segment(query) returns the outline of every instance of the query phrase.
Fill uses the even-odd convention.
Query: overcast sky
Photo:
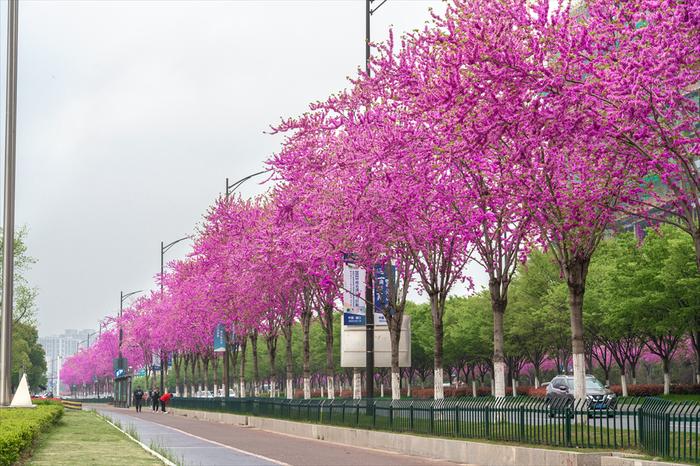
[[[39,327],[41,335],[59,333],[68,328],[96,328],[100,318],[118,311],[120,290],[129,291],[153,287],[153,277],[159,270],[159,241],[171,241],[191,233],[212,201],[223,191],[226,176],[235,180],[261,169],[264,160],[278,148],[279,139],[262,133],[282,117],[303,113],[309,104],[347,86],[346,76],[353,75],[364,59],[364,0],[272,0],[213,2],[76,1],[22,1],[20,5],[17,166],[17,226],[27,225],[29,253],[38,260],[28,278],[38,289]],[[440,0],[389,0],[372,18],[372,40],[385,39],[392,24],[398,32],[420,27],[429,17],[429,7],[444,10]],[[4,125],[4,107],[7,1],[0,2],[2,33],[2,129]],[[165,260],[185,256],[189,247],[184,243],[173,248]],[[251,196],[262,189],[249,181],[240,192]]]

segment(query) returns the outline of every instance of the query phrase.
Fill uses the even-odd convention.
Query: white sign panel
[[[344,311],[355,314],[365,314],[366,310],[365,293],[365,283],[366,275],[364,269],[351,264],[345,264],[343,268],[343,301]]]
[[[341,327],[341,367],[365,367],[366,359],[366,330],[364,325],[343,325]],[[374,349],[375,367],[391,367],[391,343],[388,325],[375,325],[374,332]],[[401,336],[399,344],[399,367],[411,367],[411,317],[404,315],[402,322]],[[375,313],[375,322],[379,314]]]

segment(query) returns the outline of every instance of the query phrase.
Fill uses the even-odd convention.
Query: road
[[[177,461],[186,465],[204,465],[208,466],[229,465],[262,466],[280,465],[301,466],[344,466],[455,466],[455,463],[402,455],[384,451],[354,447],[274,433],[252,428],[191,419],[171,414],[155,413],[145,409],[139,414],[132,410],[93,405],[86,408],[95,410],[118,421],[124,429],[136,431],[141,441],[147,445],[155,445],[168,450]]]

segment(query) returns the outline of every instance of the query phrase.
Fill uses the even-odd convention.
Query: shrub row
[[[41,401],[34,409],[18,408],[7,408],[0,410],[0,465],[10,465],[15,463],[33,444],[39,433],[47,429],[59,420],[63,414],[63,405],[48,401]]]
[[[644,385],[628,385],[628,396],[657,396],[663,394],[663,385],[651,384]],[[472,389],[470,385],[466,385],[457,388],[451,387],[445,387],[444,392],[445,397],[468,397],[472,396]],[[545,397],[546,393],[546,387],[535,388],[531,386],[517,386],[516,391],[519,396]],[[671,394],[700,394],[700,385],[685,385],[677,384],[670,387]],[[412,398],[419,399],[429,399],[433,397],[433,387],[428,388],[413,388],[411,394]],[[490,387],[477,387],[477,396],[490,396],[491,392]],[[621,386],[617,385],[612,385],[610,389],[619,396],[622,394]],[[352,398],[352,390],[342,390],[341,395],[342,398]],[[313,390],[311,394],[313,398],[321,397],[321,390]],[[303,390],[295,390],[295,398],[303,398]],[[508,397],[512,395],[512,388],[508,387],[506,391]],[[391,390],[385,390],[385,396],[391,396]],[[405,388],[402,392],[402,397],[406,396]],[[366,393],[363,390],[363,397]]]

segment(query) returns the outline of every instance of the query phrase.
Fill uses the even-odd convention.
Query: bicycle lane
[[[170,414],[154,413],[149,410],[139,414],[125,409],[99,406],[90,407],[115,418],[117,414],[146,421],[158,425],[161,431],[170,428],[168,436],[178,432],[222,448],[229,447],[232,454],[252,455],[252,460],[273,462],[271,464],[287,464],[293,466],[324,466],[329,465],[346,466],[455,466],[455,463],[365,448],[347,446],[320,440],[316,440],[275,433],[245,426],[238,426],[189,418]],[[200,460],[192,463],[186,460],[185,464],[217,465],[222,464],[267,464],[265,463],[207,462]],[[230,461],[242,461],[246,459],[238,457]],[[176,448],[171,448],[172,452],[178,455]]]

